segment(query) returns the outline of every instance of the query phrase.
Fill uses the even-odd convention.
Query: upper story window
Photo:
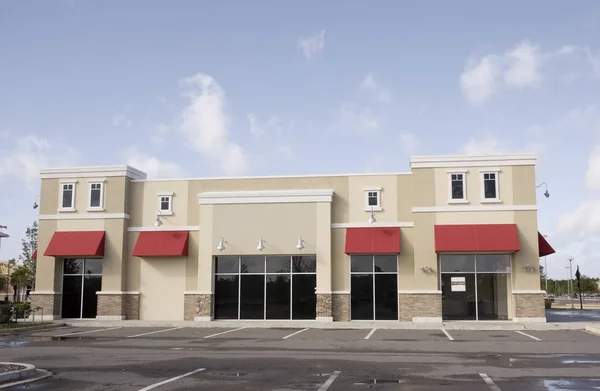
[[[100,211],[104,210],[104,181],[89,181],[89,197],[88,210],[96,211]]]
[[[499,171],[481,171],[482,179],[481,177],[482,185],[482,202],[500,202],[499,191]]]
[[[59,211],[75,211],[75,202],[76,182],[74,181],[64,182],[66,181],[61,181],[60,186],[61,191],[60,200],[60,205]]]
[[[173,213],[173,193],[171,192],[160,192],[162,193],[158,193],[158,209],[161,215],[172,215]]]
[[[466,172],[449,172],[449,203],[467,203],[466,190]]]
[[[375,188],[368,188],[364,189],[366,198],[366,203],[365,210],[368,211],[382,211],[381,200],[381,190],[380,186]]]

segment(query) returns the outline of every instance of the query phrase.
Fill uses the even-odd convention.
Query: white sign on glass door
[[[458,291],[462,292],[466,291],[466,278],[464,277],[451,277],[451,291]]]

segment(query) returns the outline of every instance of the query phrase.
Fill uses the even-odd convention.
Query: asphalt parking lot
[[[7,390],[120,390],[124,391],[175,390],[270,390],[278,391],[307,390],[323,391],[370,390],[503,390],[600,390],[600,336],[581,331],[561,331],[499,330],[483,331],[449,330],[345,329],[241,328],[232,324],[231,328],[159,327],[112,327],[108,328],[64,327],[33,333],[26,336],[0,337],[0,355],[3,361],[27,362],[52,372],[54,376],[33,383],[11,386]]]

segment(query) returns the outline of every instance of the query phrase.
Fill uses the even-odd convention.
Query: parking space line
[[[328,379],[317,391],[324,391],[328,390],[331,385],[341,373],[341,371],[334,371],[330,377]]]
[[[496,391],[502,391],[493,381],[487,374],[481,373],[479,374],[481,377],[490,388],[491,390]]]
[[[132,338],[137,337],[154,334],[163,332],[181,329],[185,327],[186,326],[181,326],[183,327],[178,327],[161,330],[143,333],[129,336],[126,337],[128,338]]]
[[[240,328],[239,328],[218,333],[209,335],[204,337],[205,339],[208,338],[225,334],[232,332],[237,331],[248,328],[246,327],[242,327]]]
[[[447,337],[450,341],[454,341],[454,339],[446,330],[442,328],[441,330]]]
[[[287,339],[291,337],[307,330],[309,329],[307,328],[300,330],[293,333],[285,336],[281,338],[283,339]]]
[[[180,375],[163,381],[158,383],[153,384],[139,390],[140,391],[148,391],[156,388],[162,385],[167,384],[180,379],[194,374],[205,370],[205,368],[199,368],[199,369]]]
[[[375,328],[373,328],[365,337],[364,339],[366,340],[370,339],[370,338],[374,333],[377,329]]]
[[[541,341],[541,339],[526,333],[521,331],[515,330],[516,332],[520,334],[528,337],[537,341]]]
[[[56,335],[56,337],[70,336],[73,335],[81,334],[92,333],[96,332],[112,330],[120,328],[122,328],[122,326],[119,326],[115,327],[100,329],[95,330],[78,332],[62,334],[60,335]]]

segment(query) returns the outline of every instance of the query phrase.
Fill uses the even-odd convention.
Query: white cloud
[[[274,115],[270,115],[265,122],[261,124],[255,114],[251,113],[247,115],[250,127],[250,133],[255,137],[261,137],[267,134],[280,136],[283,132],[283,126],[278,116]]]
[[[320,55],[324,49],[325,43],[325,30],[323,30],[310,36],[305,38],[299,38],[297,42],[298,47],[301,49],[305,57],[309,60]]]
[[[573,211],[560,215],[557,221],[557,233],[564,237],[567,236],[575,240],[583,240],[591,236],[596,236],[600,235],[600,199],[589,200],[582,203]]]
[[[391,97],[389,90],[379,83],[375,81],[373,74],[369,72],[361,83],[358,91],[365,93],[369,96],[371,96],[380,102],[388,102]]]
[[[132,121],[131,120],[126,114],[122,113],[118,113],[113,116],[112,121],[113,126],[118,127],[124,127],[128,128],[132,125]]]
[[[52,143],[45,138],[32,135],[27,135],[16,140],[15,145],[4,150],[0,150],[0,182],[10,178],[20,180],[22,179],[30,185],[39,179],[39,170],[43,168],[74,165],[78,160],[80,156],[74,149],[60,142]],[[8,143],[2,143],[3,146]]]
[[[135,147],[131,147],[123,153],[124,160],[125,158],[127,164],[147,173],[149,179],[154,178],[182,178],[185,174],[183,170],[177,163],[159,160],[158,158],[141,152]]]
[[[513,50],[505,54],[507,64],[507,68],[504,73],[504,80],[507,85],[512,87],[519,88],[535,85],[541,80],[539,51],[538,48],[532,45],[527,42],[523,42]]]
[[[420,141],[415,134],[411,133],[402,133],[401,132],[400,137],[401,142],[408,153],[414,153],[417,149],[420,143]]]
[[[182,80],[181,83],[185,90],[184,96],[188,98],[188,105],[183,109],[180,130],[190,142],[192,147],[207,158],[219,164],[221,170],[228,175],[238,175],[244,173],[247,169],[247,160],[243,148],[230,140],[229,127],[229,120],[225,111],[225,92],[212,76],[200,73]]]
[[[586,173],[586,184],[589,189],[596,190],[600,190],[600,146],[596,146],[591,153],[589,157],[588,164],[588,169]]]
[[[512,148],[493,136],[489,135],[479,138],[471,137],[460,149],[460,154],[473,155],[500,154],[503,153],[535,153],[539,155],[545,151],[545,144],[539,141],[528,142],[522,147]]]
[[[460,86],[468,101],[474,105],[479,105],[489,100],[494,93],[496,88],[496,79],[499,72],[498,60],[496,56],[487,56],[480,59],[472,58],[468,60],[464,71],[460,77]]]

